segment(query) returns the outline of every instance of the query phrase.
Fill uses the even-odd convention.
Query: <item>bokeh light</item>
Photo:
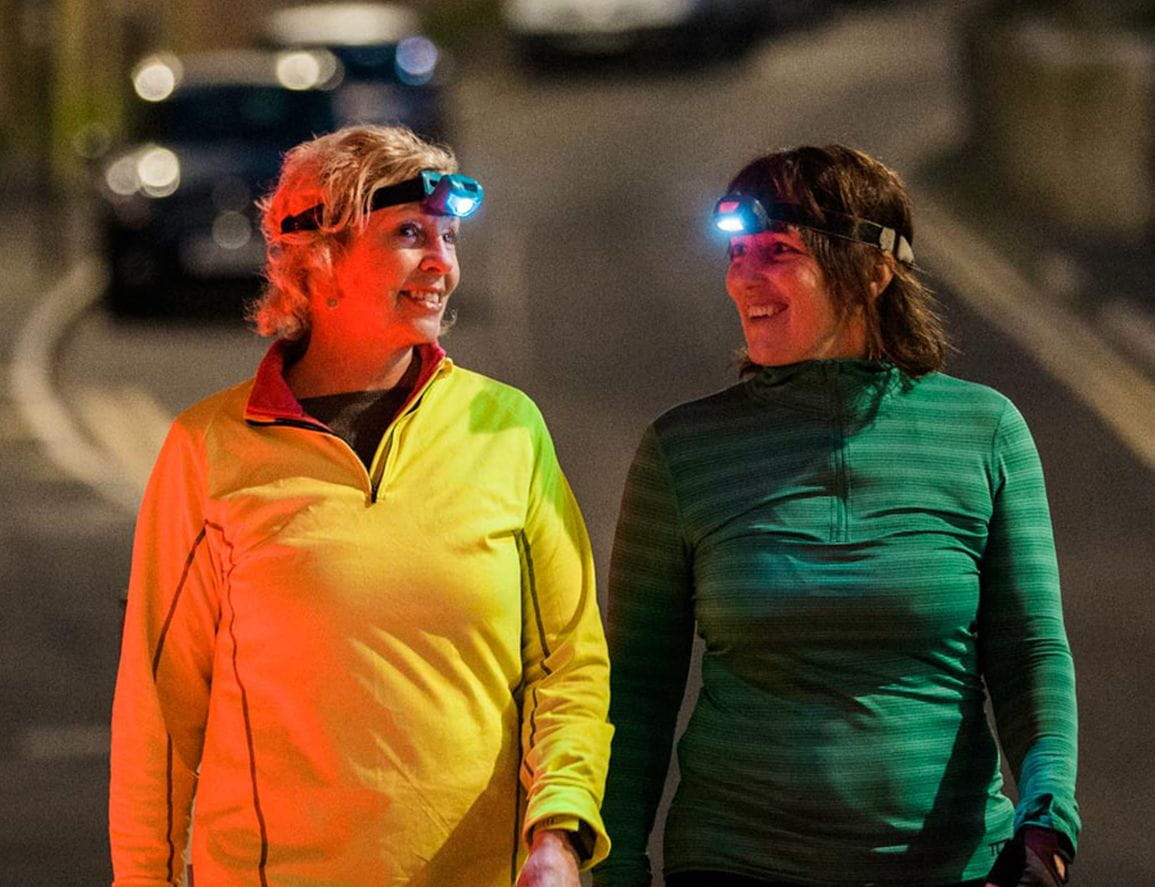
[[[415,35],[401,40],[397,45],[395,59],[396,70],[400,79],[407,84],[416,85],[427,83],[433,78],[439,56],[438,49],[432,41],[423,36]]]
[[[174,91],[180,80],[182,71],[179,61],[174,56],[164,55],[156,55],[143,60],[137,67],[133,75],[133,82],[136,94],[146,101],[159,102],[168,98]]]
[[[180,163],[175,153],[166,148],[154,146],[141,152],[135,169],[139,178],[141,191],[151,197],[165,197],[175,192],[180,185]]]

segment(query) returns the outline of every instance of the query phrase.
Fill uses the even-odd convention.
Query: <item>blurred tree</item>
[[[57,7],[53,41],[53,64],[55,75],[52,128],[54,170],[58,180],[69,185],[83,173],[81,159],[84,154],[97,148],[97,132],[103,132],[106,143],[109,134],[119,129],[121,110],[119,94],[124,62],[120,55],[119,26],[121,19],[119,11],[110,0],[56,0]]]
[[[6,24],[0,31],[0,148],[8,164],[23,165],[46,143],[50,129],[50,107],[52,68],[50,56],[54,30],[54,3],[50,0],[0,0],[0,20]]]

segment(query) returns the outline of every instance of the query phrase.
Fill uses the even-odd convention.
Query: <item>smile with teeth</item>
[[[784,311],[786,307],[783,303],[771,304],[748,305],[746,309],[746,314],[748,318],[752,319],[772,317]]]
[[[441,309],[447,297],[438,291],[409,289],[407,290],[401,290],[399,294],[403,297],[412,301],[425,308],[432,310]]]

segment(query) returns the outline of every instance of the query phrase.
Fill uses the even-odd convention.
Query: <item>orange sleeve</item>
[[[138,514],[120,660],[113,705],[109,815],[114,887],[152,887],[181,884],[184,872],[184,854],[205,726],[219,608],[220,567],[214,550],[213,525],[206,512],[205,475],[202,444],[178,420],[171,429],[155,465]]]

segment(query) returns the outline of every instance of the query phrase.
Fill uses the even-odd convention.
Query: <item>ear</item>
[[[894,276],[895,272],[893,256],[888,253],[879,256],[872,268],[868,284],[868,298],[872,303],[888,287]]]

